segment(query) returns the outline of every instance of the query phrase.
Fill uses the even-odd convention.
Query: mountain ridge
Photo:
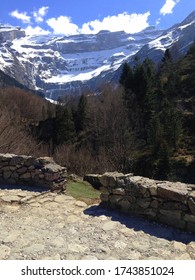
[[[185,54],[195,40],[195,11],[193,11],[186,19],[166,30],[157,30],[151,26],[138,33],[132,34],[128,34],[122,31],[116,32],[111,32],[104,30],[95,35],[83,34],[68,36],[59,36],[51,34],[42,36],[25,36],[24,31],[19,27],[15,27],[0,25],[0,68],[2,71],[30,89],[41,91],[48,97],[56,100],[61,96],[67,93],[74,93],[79,94],[86,90],[96,90],[104,82],[115,81],[121,70],[121,65],[125,62],[133,64],[136,56],[142,61],[146,58],[150,58],[157,64],[161,61],[164,51],[168,48],[173,49],[173,54],[177,51],[176,57]]]

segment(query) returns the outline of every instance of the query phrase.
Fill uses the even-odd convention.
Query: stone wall
[[[89,175],[85,176],[85,179],[90,182],[94,182],[100,185],[102,204],[119,210],[126,213],[141,216],[184,230],[191,232],[195,232],[195,185],[191,185],[178,182],[159,181],[129,174],[125,174],[115,172],[113,173],[106,173],[102,175]]]
[[[52,158],[48,157],[35,158],[35,157],[21,155],[7,154],[0,154],[0,184],[8,184],[21,186],[20,185],[43,187],[48,188],[53,191],[60,191],[65,190],[65,186],[67,174],[67,171],[65,167],[62,167],[54,162]]]

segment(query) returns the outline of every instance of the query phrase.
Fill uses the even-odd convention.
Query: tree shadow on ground
[[[51,190],[47,187],[36,186],[22,185],[15,185],[7,184],[3,184],[1,185],[0,186],[0,190],[20,190],[27,191],[36,192],[40,192],[40,193],[49,191]]]
[[[181,242],[187,244],[192,241],[195,241],[195,234],[193,234],[176,229],[170,226],[165,225],[139,217],[131,216],[133,215],[128,215],[118,211],[111,209],[106,208],[101,205],[94,205],[84,210],[84,214],[97,217],[102,215],[110,217],[112,221],[117,221],[124,225],[128,228],[134,229],[136,231],[142,231],[145,233],[158,238],[162,238],[171,241],[176,241]]]

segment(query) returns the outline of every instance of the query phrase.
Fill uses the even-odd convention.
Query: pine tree
[[[123,67],[122,73],[120,77],[119,82],[124,88],[125,90],[132,89],[133,83],[133,72],[131,68],[128,63],[125,63]]]
[[[138,102],[141,107],[143,106],[143,104],[145,97],[147,86],[147,80],[146,82],[147,77],[146,77],[144,69],[143,64],[139,65],[137,65],[137,66],[134,70],[133,88],[133,92],[135,92],[136,96],[136,98]]]
[[[172,66],[173,65],[172,60],[171,54],[169,49],[166,49],[166,50],[162,59],[162,63],[160,67],[161,84],[161,85],[163,89],[166,84],[168,80],[169,76],[173,71]]]
[[[158,155],[158,159],[156,162],[156,166],[155,175],[154,173],[155,178],[157,178],[161,180],[168,180],[171,173],[171,172],[170,153],[169,148],[166,142],[162,141],[161,140],[161,144],[159,148]]]
[[[159,117],[159,114],[154,114],[152,118],[150,120],[148,127],[148,144],[150,145],[152,153],[156,159],[159,155],[159,150],[161,146],[161,144],[164,140],[163,139],[164,130]]]
[[[59,145],[64,143],[67,142],[73,142],[73,141],[75,137],[75,129],[73,120],[72,113],[70,109],[64,106],[58,105],[56,109],[55,128],[55,132],[54,139],[55,145]]]
[[[146,59],[143,63],[144,74],[145,86],[145,90],[143,103],[144,121],[145,129],[147,130],[149,124],[151,119],[154,115],[157,107],[157,76],[155,67],[152,61],[148,59]]]
[[[164,132],[164,138],[169,147],[172,151],[176,151],[183,137],[183,129],[182,120],[181,116],[179,112],[175,106],[171,101],[166,100],[165,104],[164,102],[164,107],[160,113],[161,122],[163,126]]]
[[[170,50],[168,49],[166,49],[163,57],[162,60],[163,65],[170,64],[172,62],[172,58],[170,52]]]
[[[77,133],[81,133],[80,132],[85,130],[86,126],[87,118],[87,99],[85,95],[81,95],[78,106],[76,114],[76,118],[75,123]]]

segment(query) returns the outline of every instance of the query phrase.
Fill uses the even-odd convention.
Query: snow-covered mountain
[[[194,11],[183,21],[180,23],[175,25],[162,33],[160,36],[153,40],[148,43],[144,46],[137,52],[136,56],[140,57],[142,61],[146,58],[148,58],[152,60],[156,63],[160,62],[163,56],[166,49],[169,49],[172,55],[172,57],[176,59],[182,55],[185,55],[188,50],[193,43],[195,43],[195,11]],[[132,63],[132,58],[128,61]]]
[[[165,31],[157,30],[153,27],[148,28],[136,34],[128,34],[124,32],[116,32],[102,31],[94,35],[78,35],[65,37],[53,35],[35,36],[26,36],[25,32],[18,27],[0,25],[0,69],[20,82],[29,88],[36,90],[43,91],[47,97],[57,100],[59,96],[63,95],[67,92],[74,92],[78,93],[87,89],[95,89],[104,81],[112,79],[125,61],[133,62],[135,55],[142,59],[146,57],[152,58],[157,63],[162,57],[164,50],[173,46],[177,46],[178,55],[185,53],[194,41],[195,35],[195,11],[189,17],[182,22]]]
[[[94,79],[98,78],[100,80],[108,73],[116,70],[120,67],[122,63],[136,53],[143,46],[162,33],[162,31],[155,30],[154,28],[147,29],[137,34],[131,35],[124,32],[116,32],[102,31],[95,35],[78,35],[66,37],[61,37],[52,35],[36,36],[26,36],[22,31],[17,28],[9,27],[4,27],[0,29],[3,39],[0,48],[0,65],[4,72],[10,75],[20,82],[30,88],[44,91],[46,96],[50,98],[56,99],[61,95],[68,91],[79,92],[79,90],[87,89],[92,86]],[[7,29],[7,34],[3,31]],[[10,34],[8,41],[8,34]]]

